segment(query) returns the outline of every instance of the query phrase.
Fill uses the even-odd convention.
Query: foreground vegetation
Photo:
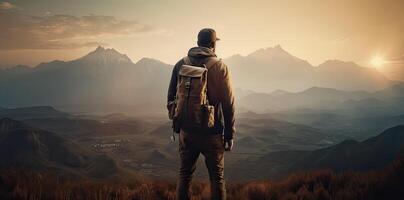
[[[348,172],[338,173],[328,170],[321,170],[295,174],[279,181],[259,181],[243,183],[230,183],[227,185],[228,191],[228,199],[243,200],[260,200],[265,199],[278,200],[285,200],[304,199],[308,200],[335,199],[353,200],[364,199],[368,200],[377,199],[401,199],[404,195],[404,160],[402,159],[391,164],[383,170],[364,172]],[[154,181],[144,182],[100,181],[85,179],[62,178],[49,173],[29,172],[22,170],[14,170],[1,170],[0,181],[0,199],[28,199],[32,200],[39,199],[95,199],[99,200],[116,199],[152,200],[159,199],[174,199],[175,195],[175,182]],[[209,186],[207,183],[199,182],[193,184],[192,191],[193,199],[198,200],[209,199]]]

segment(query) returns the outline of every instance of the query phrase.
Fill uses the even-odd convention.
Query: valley
[[[32,154],[39,157],[41,170],[54,166],[60,172],[66,170],[85,177],[96,178],[102,174],[113,177],[127,176],[139,179],[172,180],[176,178],[179,163],[178,152],[178,141],[171,141],[171,125],[165,110],[165,95],[172,66],[151,58],[144,58],[134,63],[125,55],[114,49],[99,47],[86,55],[71,61],[55,61],[41,64],[33,68],[19,66],[0,70],[0,105],[0,119],[10,119],[41,132],[48,132],[62,140],[71,141],[72,145],[63,151],[70,152],[82,147],[83,152],[76,156],[83,157],[82,169],[72,169],[64,164],[49,160],[46,144],[42,135],[39,144],[46,145],[36,150],[36,141],[27,140],[35,147],[32,152],[16,152],[26,158],[30,158]],[[302,170],[330,167],[335,170],[340,170],[335,166],[355,167],[333,158],[327,159],[322,155],[336,153],[339,158],[338,151],[353,151],[358,146],[365,148],[363,142],[382,133],[390,128],[404,124],[404,85],[400,82],[388,80],[375,70],[365,68],[352,63],[333,60],[316,67],[292,55],[279,46],[258,50],[246,56],[234,56],[223,60],[230,65],[234,76],[236,101],[236,147],[233,152],[226,153],[226,177],[230,180],[254,180],[262,178],[277,178]],[[204,167],[203,159],[199,159],[196,175],[197,180],[207,180],[208,175]],[[326,81],[336,74],[352,73],[344,80]],[[262,74],[246,73],[243,64],[250,63],[251,70]],[[92,162],[101,162],[100,166],[111,168],[106,171],[96,168]],[[385,165],[394,159],[388,156],[388,160],[376,160],[381,165]],[[310,161],[314,161],[318,156],[325,159],[317,161],[319,165],[309,165]],[[22,166],[31,166],[33,160],[28,159],[27,163],[21,162]],[[290,79],[281,80],[284,75],[290,75]],[[5,168],[15,165],[5,162]],[[26,142],[24,137],[15,143]],[[384,152],[391,156],[392,152]]]

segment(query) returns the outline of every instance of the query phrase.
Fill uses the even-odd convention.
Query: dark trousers
[[[201,153],[205,158],[205,163],[209,173],[210,184],[211,188],[211,198],[215,200],[226,200],[226,193],[224,177],[224,152],[223,139],[221,135],[190,133],[185,132],[181,130],[179,138],[179,152],[181,161],[180,162],[179,176],[177,184],[177,193],[176,200],[186,200],[190,199],[189,189],[196,166],[197,159]]]

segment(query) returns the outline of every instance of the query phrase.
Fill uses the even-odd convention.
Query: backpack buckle
[[[188,89],[190,88],[190,80],[187,80],[185,83],[185,88]]]

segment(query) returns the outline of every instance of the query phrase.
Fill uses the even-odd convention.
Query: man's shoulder
[[[215,57],[211,57],[212,67],[210,68],[218,68],[216,69],[222,68],[226,68],[227,66],[221,58]]]
[[[206,63],[205,64],[208,64],[210,61],[213,68],[214,66],[215,68],[220,67],[218,68],[223,67],[227,67],[227,66],[223,61],[221,58],[215,57],[209,57],[207,61],[207,62],[206,61],[206,57],[205,60]],[[184,57],[177,61],[177,63],[173,66],[177,68],[185,64],[185,59],[187,59],[187,56]]]

